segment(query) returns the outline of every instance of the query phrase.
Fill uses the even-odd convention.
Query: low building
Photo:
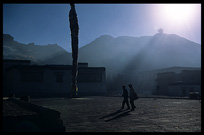
[[[157,88],[158,90],[157,81],[157,75],[160,73],[169,74],[166,76],[169,76],[171,74],[178,74],[184,71],[198,70],[199,71],[202,69],[198,67],[178,67],[174,66],[176,67],[171,67],[159,69],[155,69],[155,70],[139,72],[131,73],[128,72],[124,73],[124,72],[119,74],[111,79],[108,80],[112,80],[111,84],[109,81],[108,87],[110,90],[111,91],[115,93],[115,94],[122,93],[122,90],[121,85],[127,85],[131,83],[132,83],[134,87],[136,92],[141,95],[146,96],[153,95],[157,95]],[[162,87],[166,87],[166,88],[162,88],[164,89],[163,94],[166,95],[166,94],[167,84],[166,85],[166,86],[159,86]],[[160,91],[160,94],[162,94],[162,91]],[[184,73],[183,75],[187,74],[188,73]],[[194,74],[193,71],[192,74]],[[161,81],[162,81],[162,79],[160,79]],[[163,80],[163,81],[167,81],[165,80]],[[185,78],[184,76],[183,78]],[[167,83],[169,82],[165,82]]]
[[[175,82],[173,83],[169,83],[168,88],[168,95],[170,96],[185,97],[190,97],[190,93],[198,93],[199,95],[201,94],[200,91],[200,84],[198,83],[191,83],[179,82]]]
[[[170,68],[165,68],[159,69],[143,72],[141,72],[137,74],[135,74],[136,78],[134,79],[136,83],[135,85],[134,85],[137,90],[142,94],[148,93],[149,95],[151,94],[155,95],[159,92],[157,92],[158,86],[157,82],[158,74],[160,75],[160,78],[163,78],[163,76],[171,76],[173,74],[178,74],[184,71],[183,75],[187,75],[188,74],[187,72],[189,71],[196,70],[200,71],[200,68],[194,67],[168,67]],[[166,87],[160,89],[167,89],[167,87],[167,85],[163,86],[159,86],[162,87]],[[164,80],[160,79],[160,81],[163,81],[163,83],[169,83],[164,81],[168,81],[166,80]],[[164,93],[161,91],[160,90],[160,94],[165,94],[165,96],[166,90],[165,93]],[[190,73],[193,74],[194,74],[194,72]],[[200,76],[199,74],[200,78],[201,78],[201,73]],[[184,76],[183,78],[185,78]],[[196,75],[197,77],[197,74]]]
[[[72,71],[72,65],[42,65],[20,64],[14,64],[7,67],[5,63],[6,68],[4,71],[4,96],[11,94],[15,94],[17,96],[25,96],[27,95],[39,97],[58,96],[69,96],[71,93]],[[105,67],[88,67],[88,63],[79,63],[78,72],[78,95],[87,95],[106,94],[106,82]]]
[[[156,83],[157,81],[157,87],[156,92],[158,95],[173,96],[179,96],[177,97],[186,96],[190,96],[188,95],[192,92],[197,92],[200,96],[201,88],[201,70],[183,70],[183,71],[179,73],[171,72],[158,73],[157,76]]]

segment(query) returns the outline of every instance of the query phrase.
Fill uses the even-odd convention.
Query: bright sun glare
[[[152,9],[153,9],[151,13],[153,18],[152,17],[152,21],[154,24],[154,30],[158,30],[160,28],[164,29],[164,33],[168,33],[168,34],[172,33],[180,35],[180,36],[189,35],[193,32],[193,28],[198,27],[194,25],[198,25],[201,18],[201,4],[155,4]]]
[[[195,12],[197,9],[195,8],[197,8],[195,4],[163,4],[159,5],[159,7],[157,7],[159,11],[157,12],[159,12],[159,16],[165,23],[169,24],[178,25],[182,25],[186,22],[192,21],[193,17],[194,15],[195,17]]]
[[[167,4],[169,5],[165,5],[163,8],[163,13],[166,18],[167,19],[175,23],[181,23],[185,21],[190,21],[191,18],[193,14],[192,14],[195,9],[194,8],[191,4]]]

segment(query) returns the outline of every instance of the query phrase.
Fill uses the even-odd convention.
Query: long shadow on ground
[[[123,117],[131,114],[128,113],[132,111],[125,109],[127,110],[120,109],[115,112],[109,114],[98,119],[103,119],[108,117],[115,116],[104,121],[106,122],[116,119],[121,118],[119,117]]]

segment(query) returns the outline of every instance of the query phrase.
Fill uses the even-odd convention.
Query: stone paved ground
[[[35,99],[31,99],[31,103],[32,103],[56,110],[61,112],[61,117],[63,121],[66,128],[66,132],[201,132],[201,103],[197,100],[175,99],[163,99],[145,98],[141,98],[135,101],[136,109],[132,111],[124,109],[122,110],[120,109],[123,98],[121,97],[90,96],[90,97],[77,98],[73,99],[59,98]]]

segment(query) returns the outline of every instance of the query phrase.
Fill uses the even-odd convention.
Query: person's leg
[[[123,99],[122,106],[121,108],[124,108],[125,103],[125,99],[124,101]]]
[[[130,108],[129,103],[127,98],[127,100],[125,101],[128,108],[129,110]]]
[[[136,107],[134,103],[134,101],[133,99],[133,105],[135,109]]]
[[[130,106],[128,101],[128,99],[126,103],[128,108],[129,110],[130,108]]]
[[[134,100],[130,99],[131,109],[132,110],[134,110],[134,102],[133,104]]]

